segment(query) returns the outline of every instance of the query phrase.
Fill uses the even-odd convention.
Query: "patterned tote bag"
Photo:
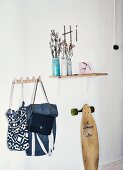
[[[23,98],[23,85],[22,83],[21,98],[21,107],[16,111],[15,111],[11,109],[12,105],[13,96],[14,86],[14,81],[13,81],[11,89],[10,101],[9,108],[6,114],[8,121],[8,126],[7,139],[7,143],[8,147],[10,150],[23,151],[29,148],[29,142],[27,126],[27,122],[26,107],[23,105],[25,104],[22,98]]]
[[[50,135],[38,134],[40,133],[30,132],[29,130],[29,147],[26,151],[27,156],[41,156],[46,155],[51,156],[54,149],[56,134],[56,117],[58,116],[58,112],[57,107],[55,104],[50,104],[47,97],[43,84],[40,78],[39,76],[39,81],[38,79],[34,87],[34,90],[31,104],[28,106],[27,107],[27,114],[28,118],[29,118],[32,111],[32,104],[33,106],[33,112],[36,113],[40,114],[49,115],[54,117],[54,121],[52,129]],[[44,93],[47,103],[35,104],[34,104],[36,92],[37,90],[37,85],[40,81],[42,89]]]

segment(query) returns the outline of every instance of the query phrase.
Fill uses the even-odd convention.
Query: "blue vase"
[[[58,57],[54,58],[52,58],[52,76],[60,76],[60,62]]]

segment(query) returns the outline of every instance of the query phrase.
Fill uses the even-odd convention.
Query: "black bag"
[[[34,95],[33,104],[31,105],[31,109],[29,118],[28,123],[28,130],[31,132],[39,133],[45,135],[50,135],[51,133],[51,131],[53,127],[54,122],[56,115],[55,116],[55,117],[50,115],[53,110],[56,112],[57,112],[57,108],[56,105],[52,105],[52,103],[50,106],[48,99],[42,82],[39,77],[36,83],[36,85]],[[41,104],[34,104],[37,90],[38,85],[39,81],[41,83],[45,96],[47,100],[47,103]],[[34,107],[37,107],[37,111],[36,113]],[[38,106],[40,107],[38,110]]]
[[[39,133],[45,135],[50,135],[51,133],[52,127],[53,129],[54,118],[53,116],[45,115],[39,113],[35,113],[33,111],[29,121],[28,128],[29,131]]]

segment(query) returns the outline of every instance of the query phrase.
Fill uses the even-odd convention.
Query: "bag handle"
[[[45,89],[42,81],[40,75],[37,80],[34,88],[35,88],[34,93],[33,100],[32,104],[34,104],[37,92],[38,84],[40,81],[42,89],[44,94],[48,104],[49,102]]]
[[[36,96],[38,84],[39,80],[37,78],[36,83],[34,87],[34,93],[33,91],[34,94],[33,95],[32,104],[34,104]]]
[[[9,104],[9,108],[11,111],[13,101],[13,97],[14,89],[14,83],[15,85],[14,81],[14,79],[11,85],[10,97]]]
[[[22,80],[21,83],[21,91],[20,100],[19,107],[24,106],[24,87],[23,78],[20,80]]]
[[[43,83],[41,79],[41,77],[39,77],[39,80],[41,84],[45,97],[48,103],[49,103],[49,101],[44,87]]]
[[[15,79],[14,79],[11,86],[10,98],[9,103],[9,108],[11,111],[12,107],[13,99],[15,84]],[[23,82],[22,80],[21,87],[21,91],[20,102],[19,106],[21,106],[23,101],[24,101],[24,93],[23,86]]]

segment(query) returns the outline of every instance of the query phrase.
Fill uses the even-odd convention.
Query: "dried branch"
[[[75,45],[71,43],[69,44],[68,45],[66,41],[63,41],[62,45],[63,44],[62,52],[63,56],[62,59],[67,59],[71,60],[71,59],[73,55],[73,49],[75,46]]]
[[[56,30],[51,30],[51,35],[50,33],[51,36],[49,44],[50,45],[51,53],[53,58],[59,57],[62,50],[62,46],[61,48],[62,45],[61,40],[61,37],[60,39],[57,32],[54,31]]]

